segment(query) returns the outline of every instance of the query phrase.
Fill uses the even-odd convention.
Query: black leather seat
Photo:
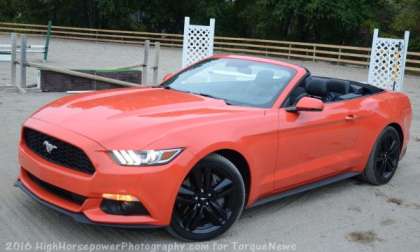
[[[291,105],[295,105],[299,99],[305,96],[311,96],[320,99],[325,102],[329,102],[341,100],[340,97],[347,94],[351,93],[352,88],[349,81],[333,79],[318,77],[310,76],[305,79],[303,83],[292,91],[289,97],[288,104]]]
[[[308,95],[305,89],[305,88],[298,86],[292,91],[289,97],[289,101],[288,102],[289,106],[296,105],[299,100],[303,97],[307,96]]]
[[[349,93],[351,88],[350,85],[349,81],[341,80],[337,80],[331,79],[327,81],[327,88],[328,94],[326,100],[327,101],[336,101],[339,96],[344,95]]]
[[[315,78],[311,77],[312,78],[307,78],[305,85],[306,92],[311,96],[313,96],[323,100],[324,102],[326,98],[328,93],[328,91],[327,86],[325,80],[319,78]]]

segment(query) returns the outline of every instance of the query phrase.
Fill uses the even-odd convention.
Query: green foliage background
[[[404,30],[411,30],[410,50],[420,50],[420,0],[267,0],[0,0],[0,21],[45,24],[50,20],[56,25],[119,29],[177,33],[182,33],[184,16],[190,16],[193,23],[207,24],[210,17],[216,18],[216,35],[298,41],[368,46],[371,40],[373,28],[380,28],[381,36],[402,37]]]

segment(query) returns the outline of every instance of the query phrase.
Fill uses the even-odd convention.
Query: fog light
[[[122,201],[107,199],[103,199],[101,203],[101,207],[102,211],[108,214],[117,215],[149,215],[148,211],[145,208],[139,201]]]
[[[103,198],[118,201],[135,202],[140,201],[137,198],[131,195],[125,194],[115,194],[105,193],[101,195]]]

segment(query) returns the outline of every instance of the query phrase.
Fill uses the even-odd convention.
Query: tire
[[[169,233],[178,239],[192,241],[203,241],[212,239],[226,232],[240,216],[244,207],[245,201],[245,188],[243,179],[240,173],[233,163],[221,155],[215,154],[211,154],[199,162],[190,172],[184,180],[178,193],[173,212],[171,224],[167,229]]]
[[[374,185],[382,185],[388,183],[394,175],[398,166],[401,151],[402,141],[398,132],[394,127],[388,126],[382,131],[377,140],[372,150],[366,167],[362,175],[362,179],[367,182]]]

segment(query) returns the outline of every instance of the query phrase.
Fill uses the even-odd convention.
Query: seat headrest
[[[316,78],[309,78],[305,81],[306,83],[305,88],[308,94],[319,97],[324,97],[326,96],[328,92],[326,83],[324,80]]]
[[[333,79],[327,81],[327,88],[329,92],[333,92],[343,94],[348,94],[350,91],[350,84],[348,81],[340,80],[333,80]]]
[[[297,87],[291,92],[290,96],[296,97],[307,92],[306,91],[303,87],[297,86],[299,87]]]
[[[255,78],[255,83],[258,84],[262,83],[263,84],[271,83],[273,81],[274,73],[273,71],[269,70],[263,70],[258,72]]]

